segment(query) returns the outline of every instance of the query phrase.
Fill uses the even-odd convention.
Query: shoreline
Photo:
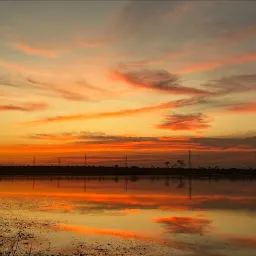
[[[201,169],[172,168],[149,168],[127,167],[106,167],[98,166],[100,167],[92,166],[0,166],[0,176],[55,176],[59,177],[62,176],[73,177],[77,176],[86,177],[84,176],[93,177],[102,176],[109,177],[122,177],[120,176],[129,177],[159,177],[196,178],[231,179],[256,179],[256,169],[234,169],[236,168],[228,169]]]

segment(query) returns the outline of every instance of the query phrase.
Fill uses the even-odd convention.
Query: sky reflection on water
[[[3,237],[12,237],[18,231],[23,231],[33,235],[33,252],[42,250],[46,253],[63,254],[87,253],[87,255],[179,255],[229,256],[237,255],[254,256],[256,251],[256,206],[255,181],[243,181],[183,180],[167,178],[161,179],[143,179],[135,180],[120,178],[107,179],[99,178],[95,179],[81,178],[18,178],[14,179],[6,177],[1,179],[0,185],[1,227],[8,226],[9,230],[1,231]]]

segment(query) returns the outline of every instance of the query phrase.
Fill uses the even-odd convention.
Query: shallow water
[[[129,179],[119,178],[46,178],[20,177],[14,178],[2,177],[0,183],[0,255],[45,255],[149,255],[156,256],[160,255],[229,256],[251,256],[256,255],[256,181],[198,180],[191,181],[168,178]]]

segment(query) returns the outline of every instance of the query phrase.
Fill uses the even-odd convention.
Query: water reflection
[[[47,255],[78,255],[142,255],[202,255],[206,256],[255,255],[256,249],[256,206],[255,181],[199,180],[150,177],[142,179],[134,176],[129,178],[119,177],[82,177],[78,178],[56,177],[2,177],[0,181],[0,229],[1,233],[0,242],[0,252],[10,255],[13,249],[17,255],[30,255],[43,252]]]

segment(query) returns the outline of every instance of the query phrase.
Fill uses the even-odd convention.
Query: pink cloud
[[[36,55],[44,57],[51,58],[57,57],[57,53],[55,51],[38,47],[29,45],[24,43],[15,43],[14,46],[19,50],[29,55]]]
[[[180,68],[177,73],[186,74],[198,72],[211,70],[224,66],[239,64],[256,61],[256,52],[248,52],[240,54],[239,54],[225,58],[221,58],[216,60],[211,60],[192,63]]]

